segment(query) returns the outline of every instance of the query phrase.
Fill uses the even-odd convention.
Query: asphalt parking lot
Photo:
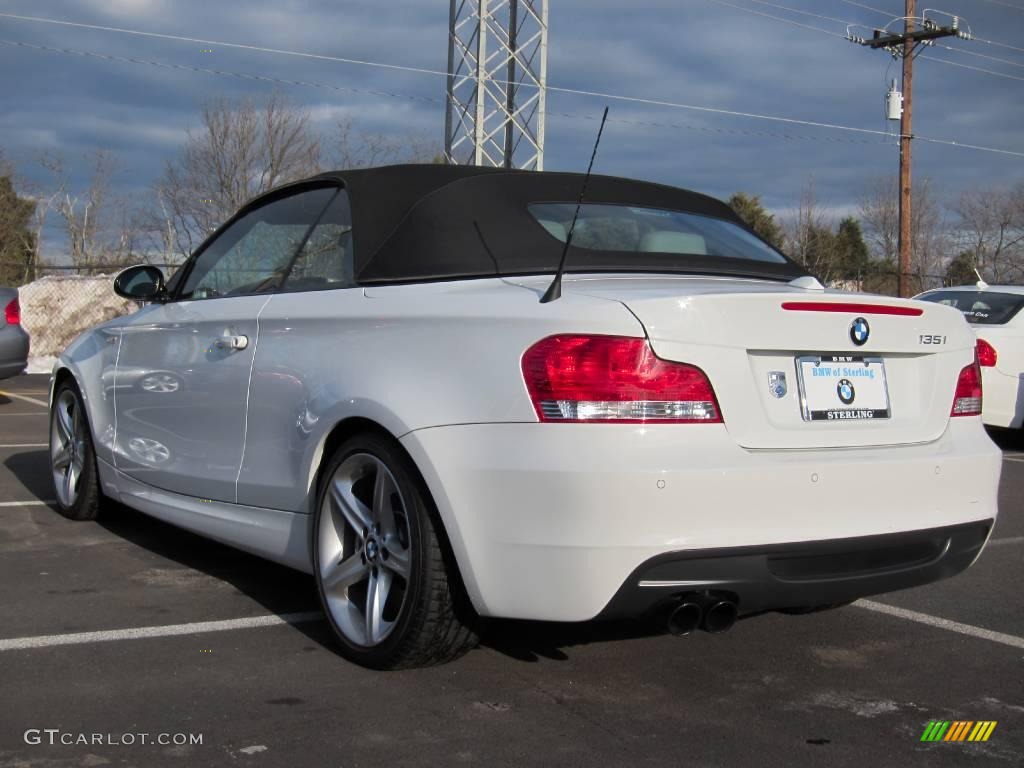
[[[632,625],[567,627],[509,622],[489,625],[482,647],[448,666],[416,671],[374,674],[336,656],[318,610],[311,578],[183,532],[111,503],[98,523],[72,523],[52,510],[47,457],[46,376],[23,376],[0,382],[0,601],[0,766],[315,765],[319,766],[488,765],[1024,765],[1024,441],[997,436],[1004,450],[1001,515],[988,549],[974,568],[952,580],[811,616],[768,615],[742,622],[723,637],[700,633],[684,638],[645,634]],[[934,720],[998,722],[987,743],[920,742],[925,726]],[[202,744],[173,743],[179,733]]]

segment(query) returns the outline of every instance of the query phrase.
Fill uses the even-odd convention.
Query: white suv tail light
[[[524,379],[538,416],[542,422],[691,423],[719,423],[723,421],[710,381],[701,369],[691,365],[667,361],[657,357],[644,338],[595,335],[555,335],[537,342],[523,354],[522,365]]]
[[[982,392],[982,381],[977,352],[976,351],[975,361],[963,368],[959,375],[950,416],[976,416],[981,414],[983,397]]]

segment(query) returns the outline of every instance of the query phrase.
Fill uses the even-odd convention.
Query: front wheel
[[[427,666],[453,660],[474,646],[477,638],[467,624],[471,613],[462,591],[455,562],[445,547],[425,487],[409,458],[391,438],[369,433],[350,439],[335,452],[320,479],[312,544],[314,569],[324,611],[346,658],[364,666],[380,669]]]
[[[95,454],[87,417],[81,396],[72,380],[66,380],[55,390],[50,416],[49,452],[57,509],[63,515],[74,520],[92,520],[96,518],[99,508],[100,493]]]

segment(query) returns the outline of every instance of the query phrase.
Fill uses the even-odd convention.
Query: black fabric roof
[[[368,284],[555,272],[563,246],[528,213],[529,203],[577,201],[584,174],[510,170],[493,168],[434,164],[430,165],[402,165],[324,173],[314,179],[341,181],[348,191],[352,209],[356,281]],[[713,257],[590,250],[573,246],[569,252],[566,271],[660,271],[694,273],[737,274],[788,279],[808,273],[794,262],[779,264]],[[658,184],[594,174],[588,183],[585,201],[662,208],[719,217],[743,225],[731,208],[719,200],[694,192]]]

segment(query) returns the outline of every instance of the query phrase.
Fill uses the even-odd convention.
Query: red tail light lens
[[[982,367],[996,367],[998,356],[994,347],[988,342],[982,339],[978,339],[976,347],[979,365]]]
[[[6,305],[5,310],[5,320],[8,325],[20,325],[20,306],[18,298],[15,298]]]
[[[703,371],[695,366],[663,360],[657,357],[645,339],[613,336],[559,335],[541,340],[526,351],[522,360],[523,375],[537,414],[542,422],[693,423],[722,423],[722,418],[711,384]]]
[[[951,416],[976,416],[981,414],[983,397],[982,392],[982,384],[980,367],[976,356],[976,361],[962,369],[958,379],[951,411]]]

